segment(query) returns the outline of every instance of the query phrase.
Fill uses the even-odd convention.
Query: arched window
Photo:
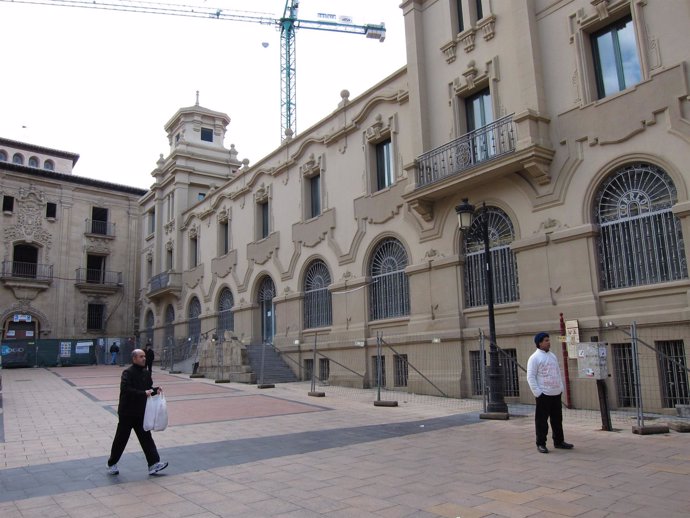
[[[623,167],[607,178],[601,187],[595,199],[595,220],[600,226],[598,245],[602,290],[630,287],[687,278],[688,274],[680,222],[671,210],[677,199],[676,188],[666,172],[656,166],[645,163],[635,163]]]
[[[8,156],[6,152],[4,150],[0,150],[0,161],[7,161]]]
[[[165,341],[164,348],[173,347],[175,338],[174,333],[174,327],[175,313],[174,309],[172,305],[167,305],[165,312]]]
[[[327,287],[331,284],[331,278],[327,265],[321,260],[316,260],[311,263],[306,272],[304,280],[304,329],[329,326],[332,324],[332,305],[331,294]]]
[[[234,316],[232,310],[234,303],[234,299],[232,293],[229,288],[224,288],[221,292],[219,297],[218,304],[217,331],[217,335],[222,338],[224,333],[226,330],[230,331],[234,330]]]
[[[197,297],[193,297],[190,302],[188,310],[188,337],[191,338],[192,342],[197,342],[199,338],[200,334],[200,321],[199,317],[201,313],[201,305]]]
[[[407,255],[403,245],[395,238],[386,238],[379,243],[373,253],[369,268],[369,273],[372,279],[369,289],[370,319],[375,320],[409,315],[409,282],[404,270],[408,263]]]
[[[154,316],[152,310],[147,310],[145,318],[145,336],[147,341],[151,341],[153,344],[153,338]]]
[[[518,278],[515,255],[509,247],[515,237],[512,223],[506,213],[495,207],[486,207],[484,215],[480,218],[476,218],[469,232],[465,233],[463,245],[466,262],[464,270],[465,290],[465,299],[466,307],[476,307],[486,305],[487,301],[485,247],[481,228],[483,216],[488,218],[488,229],[493,282],[494,303],[498,304],[512,302],[519,300]]]
[[[261,329],[263,342],[272,343],[275,332],[275,317],[273,300],[276,295],[275,285],[270,277],[266,276],[261,283],[258,294],[258,298],[261,314]]]
[[[37,168],[39,165],[39,161],[37,157],[33,156],[32,156],[29,158],[28,165],[31,167]]]
[[[23,165],[24,163],[24,156],[19,153],[15,153],[13,156],[13,163],[16,164]]]
[[[44,168],[45,170],[54,171],[55,165],[54,167],[54,162],[51,160],[46,160],[44,163]]]

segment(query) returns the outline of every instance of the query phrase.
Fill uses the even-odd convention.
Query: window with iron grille
[[[101,331],[105,329],[105,304],[88,304],[87,313],[87,330],[92,331]]]
[[[332,324],[332,297],[328,287],[331,283],[331,278],[327,265],[321,260],[316,260],[311,263],[306,272],[304,280],[304,329],[329,326]]]
[[[499,352],[499,360],[502,367],[504,379],[504,395],[507,397],[519,397],[519,390],[518,369],[516,349],[502,349]]]
[[[313,370],[314,364],[313,359],[303,359],[304,380],[311,380],[313,375]]]
[[[595,204],[595,219],[601,228],[598,242],[601,288],[605,290],[652,284],[687,278],[688,274],[680,222],[671,210],[677,199],[676,189],[670,178],[662,169],[648,163],[635,163],[623,167],[606,179],[598,193]]]
[[[330,374],[330,363],[328,358],[319,358],[319,379],[322,383],[328,381]]]
[[[483,395],[481,375],[482,363],[481,351],[470,351],[469,354],[471,371],[472,395]],[[484,366],[486,366],[486,354],[484,354]]]
[[[199,317],[201,313],[201,306],[198,297],[193,297],[189,304],[188,313],[188,337],[192,338],[192,342],[198,341],[200,334],[200,321]]]
[[[164,334],[165,342],[164,347],[170,347],[174,346],[174,327],[175,313],[174,309],[172,305],[169,305],[166,307],[164,323],[165,322],[164,330]]]
[[[637,380],[633,366],[632,347],[630,343],[623,343],[619,344],[612,344],[612,356],[616,389],[617,399],[619,407],[637,407],[637,399],[635,391]]]
[[[394,386],[399,387],[406,387],[408,384],[408,356],[405,354],[395,354],[394,357]]]
[[[271,278],[266,275],[261,282],[258,293],[258,300],[261,317],[261,336],[263,343],[273,343],[273,339],[275,335],[276,324],[275,309],[273,300],[276,295],[276,290],[275,285]]]
[[[92,218],[90,232],[94,234],[105,235],[109,235],[108,214],[108,209],[100,207],[92,207]]]
[[[690,404],[690,391],[688,385],[687,365],[684,347],[684,342],[682,340],[656,341],[655,343],[658,352],[664,355],[657,354],[662,397],[662,404],[664,408],[674,408],[676,404],[681,404],[685,405]]]
[[[370,319],[375,320],[409,315],[409,282],[405,272],[408,262],[406,251],[403,246],[396,238],[386,238],[378,244],[373,253],[369,268],[369,272],[372,279],[369,289]]]
[[[234,298],[230,289],[224,288],[220,293],[218,305],[217,328],[218,336],[222,338],[226,330],[230,331],[234,330],[234,315],[232,309],[234,305]]]
[[[372,378],[374,381],[374,386],[386,387],[385,355],[380,357],[381,362],[380,365],[380,374],[379,369],[378,356],[372,356]]]
[[[501,210],[495,207],[486,207],[484,217],[488,217],[488,227],[493,284],[494,303],[498,304],[519,301],[519,295],[517,265],[515,256],[510,246],[515,237],[512,223],[507,215]],[[476,307],[486,305],[487,299],[485,247],[480,226],[483,224],[480,218],[476,218],[469,232],[465,232],[464,249],[466,261],[464,271],[466,307]]]

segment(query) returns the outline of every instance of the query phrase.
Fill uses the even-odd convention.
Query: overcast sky
[[[168,155],[169,147],[163,127],[179,108],[194,105],[198,89],[202,106],[229,114],[231,121],[225,141],[226,148],[234,143],[241,159],[248,158],[253,164],[280,144],[280,36],[275,28],[252,23],[0,2],[0,48],[4,49],[0,63],[0,136],[80,154],[80,158],[73,172],[78,175],[147,189],[152,183],[151,173],[160,154]],[[331,113],[340,101],[340,91],[346,89],[355,97],[405,64],[403,19],[398,0],[300,0],[300,19],[317,19],[317,12],[351,16],[356,24],[385,22],[388,34],[384,43],[358,35],[302,29],[297,31],[297,133]],[[258,11],[280,18],[286,0],[173,0],[167,3],[199,4],[231,10]]]

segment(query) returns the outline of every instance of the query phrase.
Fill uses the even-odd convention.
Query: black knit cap
[[[549,337],[549,334],[545,332],[540,332],[536,334],[534,338],[534,341],[537,347],[538,347],[544,338]]]

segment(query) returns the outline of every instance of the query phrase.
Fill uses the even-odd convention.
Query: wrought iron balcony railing
[[[435,182],[444,178],[458,174],[477,165],[515,151],[515,129],[512,115],[508,115],[485,126],[464,135],[453,141],[419,156],[417,162],[416,188],[419,188]]]
[[[163,289],[181,289],[181,274],[176,272],[164,272],[151,278],[149,282],[149,294]]]
[[[24,279],[47,280],[53,280],[53,265],[32,263],[31,262],[3,261],[1,274],[2,278],[15,278]]]
[[[117,286],[123,284],[122,272],[105,271],[100,269],[80,268],[76,270],[76,282],[80,283],[97,284],[111,286]]]
[[[86,219],[85,222],[86,230],[85,228],[85,233],[115,237],[115,224],[107,221],[98,220],[90,219]]]

